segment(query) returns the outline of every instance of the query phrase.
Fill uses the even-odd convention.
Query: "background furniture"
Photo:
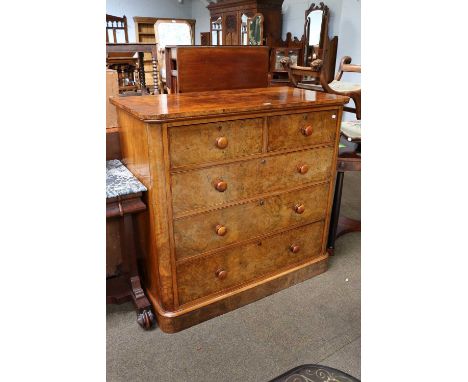
[[[135,27],[136,41],[140,43],[156,43],[154,24],[159,20],[173,20],[168,18],[146,17],[135,16],[133,19]],[[143,58],[144,64],[144,71],[148,78],[147,83],[148,86],[154,86],[154,79],[147,74],[152,74],[153,68],[152,57],[150,53],[145,53]],[[195,24],[196,20],[190,19],[174,19],[177,20],[181,20],[185,21],[190,24],[194,35],[195,31]],[[162,92],[163,88],[161,87],[161,83],[159,83],[158,86],[159,91]],[[160,80],[159,76],[157,80]]]
[[[133,214],[144,211],[146,207],[141,198],[146,189],[123,165],[119,160],[111,160],[106,162],[106,219],[119,219],[120,233],[120,244],[122,252],[122,275],[106,279],[106,303],[119,303],[132,300],[137,310],[137,322],[145,329],[151,328],[155,322],[154,315],[151,310],[151,306],[143,291],[138,272],[136,246],[133,231]]]
[[[264,87],[268,86],[269,47],[237,46],[208,47],[202,46],[176,46],[174,47],[166,47],[167,88],[169,93],[180,93],[200,91],[207,91],[229,89],[242,89]]]
[[[106,62],[107,68],[116,70],[118,74],[119,88],[119,92],[131,91],[135,91],[138,87],[135,80],[135,71],[137,67],[137,58],[133,57],[135,53],[129,52],[107,52]],[[106,43],[109,43],[110,38],[112,43],[128,43],[128,39],[127,20],[126,16],[120,17],[106,14]]]
[[[281,38],[282,24],[282,4],[284,0],[219,0],[215,3],[210,3],[207,7],[210,12],[210,23],[211,45],[245,45],[245,40],[243,36],[246,32],[246,19],[253,17],[258,13],[262,14],[264,19],[263,28],[263,37],[265,41],[264,45],[269,45],[270,41]]]
[[[201,32],[200,35],[200,45],[204,46],[208,46],[211,45],[210,32]]]
[[[106,43],[106,52],[109,54],[119,54],[127,52],[134,55],[136,53],[138,54],[139,68],[139,81],[142,94],[147,94],[148,90],[146,80],[147,78],[144,70],[144,54],[150,54],[152,65],[152,77],[147,77],[153,79],[152,86],[154,93],[159,93],[158,82],[158,64],[156,50],[156,45],[151,43],[136,43],[116,44]]]
[[[167,93],[166,86],[166,82],[165,49],[166,46],[179,45],[194,45],[195,41],[195,21],[192,23],[187,22],[187,20],[167,19],[158,19],[154,26],[156,43],[158,47],[157,51],[158,55],[158,62],[160,62],[160,89]]]
[[[288,69],[281,64],[281,60],[286,57],[288,57],[290,61],[291,65],[296,65],[303,61],[303,47],[301,42],[291,42],[290,38],[292,34],[288,34],[289,39],[289,43],[284,47],[272,47],[270,55],[270,86],[287,86],[290,82],[289,77],[289,73]]]
[[[124,161],[128,167],[148,189],[148,212],[146,216],[146,228],[139,229],[147,261],[147,292],[157,315],[160,328],[166,332],[175,332],[263,297],[325,271],[327,266],[326,244],[331,204],[342,107],[348,98],[322,93],[309,92],[288,87],[230,90],[205,93],[179,94],[155,97],[119,97],[111,100],[117,109],[122,131],[122,150]]]

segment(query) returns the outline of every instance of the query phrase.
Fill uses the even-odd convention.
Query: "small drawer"
[[[168,132],[169,138],[169,150],[171,167],[177,167],[187,165],[191,165],[221,160],[226,160],[250,155],[262,152],[263,122],[261,117],[252,119],[229,121],[173,127],[170,127]]]
[[[179,260],[225,246],[240,241],[247,240],[274,230],[283,229],[293,225],[305,224],[312,221],[317,221],[325,218],[327,207],[329,187],[329,182],[322,184],[257,200],[250,202],[175,220],[173,225],[174,231],[176,258]]]
[[[183,212],[212,207],[270,192],[286,190],[301,186],[306,183],[323,181],[330,178],[333,163],[334,147],[331,146],[306,150],[263,158],[252,159],[240,162],[176,173],[171,175],[173,206],[173,211],[176,217]]]
[[[184,304],[194,300],[255,279],[261,276],[277,272],[291,265],[307,261],[322,255],[322,242],[324,230],[324,222],[320,221],[303,227],[286,232],[249,244],[229,249],[219,253],[182,262],[177,264],[177,278],[179,302]]]
[[[330,143],[334,142],[338,129],[338,109],[328,110],[297,114],[274,116],[268,118],[268,151],[273,151],[285,149],[289,149],[317,144]]]

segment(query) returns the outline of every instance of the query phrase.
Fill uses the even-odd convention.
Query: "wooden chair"
[[[360,231],[361,227],[360,222],[340,215],[341,200],[344,176],[345,171],[361,171],[361,85],[342,81],[343,73],[348,72],[361,73],[361,66],[352,64],[351,65],[352,57],[346,56],[341,60],[338,72],[333,80],[329,81],[326,73],[322,70],[313,69],[312,67],[306,67],[291,65],[286,59],[283,64],[288,69],[290,80],[293,86],[305,89],[325,92],[349,97],[354,101],[355,107],[344,107],[345,111],[351,112],[356,114],[356,120],[350,121],[343,121],[341,125],[341,137],[337,167],[337,173],[332,213],[327,247],[330,254],[334,253],[335,240],[340,236],[347,233]],[[308,83],[303,81],[304,78],[318,78],[320,83],[319,86]],[[324,52],[324,62],[322,67],[325,67],[326,61],[329,57],[325,43]],[[325,37],[326,42],[331,41]]]
[[[355,108],[345,107],[345,111],[356,113],[356,120],[346,121],[342,121],[341,126],[341,136],[339,154],[337,164],[337,173],[334,197],[327,248],[329,253],[333,255],[335,244],[335,240],[339,237],[347,233],[361,231],[361,222],[344,216],[340,216],[340,212],[344,173],[348,171],[361,171],[361,85],[342,81],[343,73],[348,72],[361,73],[361,66],[351,64],[352,58],[346,55],[341,60],[338,72],[335,77],[334,82],[328,83],[321,81],[321,84],[325,92],[340,95],[345,95],[354,100]]]
[[[117,70],[119,79],[119,92],[121,93],[127,91],[135,91],[138,89],[137,82],[135,78],[135,74],[137,66],[138,59],[134,57],[135,52],[120,52],[118,53],[107,53],[107,61],[106,59],[107,68]],[[128,43],[128,25],[126,16],[120,17],[106,14],[106,43],[109,43],[109,34],[113,39],[112,43]],[[123,31],[125,41],[118,41],[118,31]]]

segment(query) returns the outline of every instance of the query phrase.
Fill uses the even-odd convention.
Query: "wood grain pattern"
[[[173,127],[169,128],[169,146],[170,158],[172,167],[184,165],[204,163],[219,160],[225,160],[262,152],[262,142],[263,118],[257,118],[244,120],[225,121],[203,124],[196,124],[182,128],[180,127]],[[225,149],[221,144],[217,144],[217,139],[224,138]]]
[[[240,247],[231,249],[212,255],[181,263],[177,265],[177,271],[179,298],[180,303],[183,304],[201,297],[226,289],[255,278],[281,269],[290,265],[304,261],[321,255],[321,243],[324,226],[323,222],[318,222]],[[215,273],[219,270],[228,272],[225,278],[221,280]],[[299,246],[300,250],[293,254],[289,247],[293,244]]]
[[[269,128],[268,143],[268,150],[271,151],[320,144],[333,143],[336,138],[336,128],[338,112],[337,108],[331,110],[276,116],[268,117]],[[301,129],[311,128],[311,135],[305,135]]]
[[[325,247],[332,196],[338,146],[338,131],[343,105],[349,99],[333,96],[327,97],[298,89],[269,88],[245,90],[241,92],[228,91],[148,97],[127,97],[115,101],[121,127],[122,158],[132,173],[140,179],[148,189],[145,202],[149,209],[138,218],[139,241],[145,260],[145,288],[157,313],[161,330],[174,332],[253,301],[325,270],[327,258]],[[271,133],[270,117],[290,114],[299,115],[333,110],[339,111],[333,125],[335,133],[331,142],[315,141],[321,143],[303,146],[298,141],[291,143],[288,124],[278,126],[275,134]],[[207,124],[223,123],[222,131],[229,131],[230,136],[217,137]],[[202,150],[208,140],[214,152],[235,149],[221,156]],[[261,121],[245,127],[249,132],[241,134],[239,125],[246,120]],[[271,141],[280,142],[281,130],[286,140],[273,151],[268,151]],[[320,136],[323,125],[319,126],[306,137]],[[247,151],[231,143],[246,142]],[[149,116],[160,119],[144,119]]]
[[[165,51],[168,85],[172,94],[178,93],[199,92],[232,89],[263,88],[268,86],[269,54],[269,47],[215,46],[167,46]]]
[[[332,162],[334,151],[331,146],[272,156],[268,158],[248,160],[214,167],[172,174],[173,209],[176,216],[180,213],[201,208],[218,206],[231,201],[238,200],[273,191],[285,190],[311,182],[316,182],[327,180],[331,175]],[[215,189],[213,182],[218,179],[227,183],[227,190],[221,193]],[[305,174],[300,174],[297,170],[298,164],[309,164],[310,170]]]
[[[195,117],[199,118],[206,116],[237,114],[241,113],[283,111],[307,107],[332,105],[341,106],[349,101],[349,97],[289,87],[272,87],[270,88],[232,90],[167,95],[163,94],[153,96],[133,97],[111,97],[110,102],[119,108],[125,110],[140,120],[155,121],[170,121]]]
[[[201,299],[175,311],[166,311],[160,306],[159,301],[155,296],[149,293],[149,297],[155,309],[157,316],[159,328],[166,333],[174,333],[182,330],[207,320],[251,303],[289,287],[304,281],[320,274],[327,270],[328,256],[322,256],[309,262],[296,267],[287,269],[274,275],[257,280],[252,283],[242,285],[237,289],[205,300]]]
[[[324,183],[318,185],[276,195],[262,199],[258,199],[250,202],[220,209],[203,214],[199,214],[174,221],[174,230],[176,253],[176,259],[182,259],[244,240],[273,231],[322,219],[326,216],[328,199],[329,183]],[[297,213],[294,208],[298,204],[303,205],[305,210],[301,213]],[[216,229],[219,224],[224,228],[219,236]]]

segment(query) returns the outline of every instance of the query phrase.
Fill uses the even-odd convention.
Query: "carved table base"
[[[142,288],[137,266],[136,252],[133,222],[133,213],[139,212],[145,210],[147,206],[140,200],[141,192],[133,195],[119,198],[108,199],[107,206],[107,218],[119,217],[120,221],[120,233],[123,265],[122,263],[123,273],[119,276],[107,279],[107,294],[106,303],[111,303],[120,304],[127,301],[132,301],[137,311],[137,322],[143,329],[147,330],[153,327],[156,321],[155,317],[151,309],[151,305]]]

